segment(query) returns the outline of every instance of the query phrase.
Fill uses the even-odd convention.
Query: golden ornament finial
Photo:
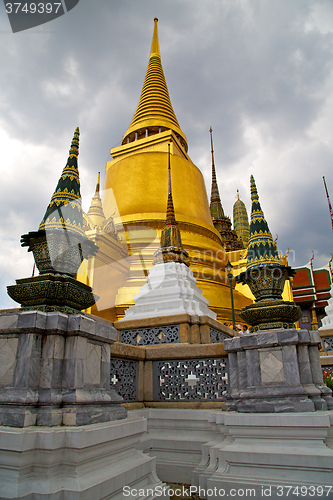
[[[160,57],[160,53],[158,37],[158,29],[157,27],[158,19],[156,16],[154,19],[154,29],[152,43],[150,57],[155,56],[156,56]]]
[[[98,180],[96,186],[95,194],[99,194],[100,192],[100,172],[98,172]]]
[[[309,263],[311,266],[311,268],[313,264],[312,263],[313,259],[314,261],[315,254],[313,250],[312,251],[312,256]]]

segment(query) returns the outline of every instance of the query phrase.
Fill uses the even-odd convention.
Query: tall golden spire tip
[[[160,56],[159,44],[158,37],[158,30],[157,25],[158,19],[156,16],[154,19],[154,29],[152,43],[150,57],[155,56],[161,57]]]

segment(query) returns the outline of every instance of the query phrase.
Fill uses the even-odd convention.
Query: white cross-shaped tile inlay
[[[197,383],[199,380],[196,376],[196,375],[191,372],[190,376],[189,374],[186,380],[185,378],[185,382],[187,382],[190,387],[193,387],[197,385]]]

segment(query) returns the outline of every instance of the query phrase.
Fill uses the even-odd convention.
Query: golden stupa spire
[[[170,142],[168,145],[168,196],[167,209],[166,224],[177,225],[177,221],[176,223],[174,208],[172,195],[171,176],[170,154]]]
[[[213,138],[212,133],[213,131],[211,126],[209,130],[210,134],[211,144],[212,165],[212,176],[211,197],[211,203],[216,202],[218,202],[221,206],[222,211],[223,213],[218,187],[217,181],[216,174],[214,159]]]
[[[155,56],[156,56],[160,57],[160,53],[158,35],[158,29],[157,27],[158,19],[156,16],[154,19],[154,28],[152,44],[151,48],[150,57]]]
[[[122,143],[124,144],[139,139],[170,129],[175,133],[179,141],[187,152],[188,149],[186,136],[181,130],[172,106],[161,62],[158,37],[157,18],[154,18],[154,30],[149,61],[143,86],[140,97],[139,103],[129,128],[124,135]]]
[[[98,172],[98,179],[97,181],[95,193],[92,199],[90,207],[87,214],[92,223],[96,225],[97,226],[101,226],[101,224],[105,221],[105,217],[102,205],[102,201],[100,195],[100,172]]]

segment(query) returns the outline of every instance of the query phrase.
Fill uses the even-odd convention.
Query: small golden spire
[[[172,195],[171,176],[170,154],[170,143],[168,143],[168,196],[167,209],[166,224],[177,225],[177,221],[176,223],[174,208]]]
[[[100,172],[98,172],[98,180],[96,186],[95,194],[100,194]]]
[[[160,57],[160,53],[158,35],[158,29],[157,27],[158,19],[156,16],[154,19],[154,29],[152,43],[150,55],[150,57],[155,56],[156,56]]]
[[[214,159],[213,138],[212,133],[213,131],[211,126],[209,130],[210,134],[211,145],[212,165],[212,176],[211,197],[211,203],[216,201],[220,203],[221,203],[220,198],[217,181],[216,174]]]
[[[90,207],[87,213],[87,215],[92,223],[97,227],[101,227],[104,222],[105,222],[105,217],[103,209],[102,202],[100,195],[100,172],[98,172],[98,178],[96,186],[95,193],[92,199]]]

